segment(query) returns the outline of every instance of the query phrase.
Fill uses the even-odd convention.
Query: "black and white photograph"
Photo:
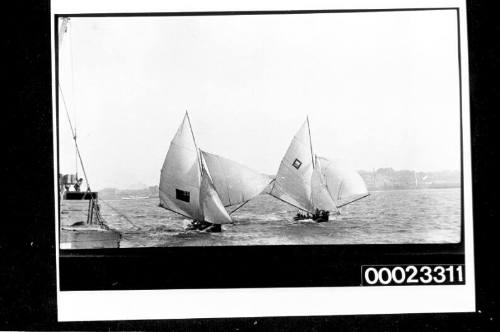
[[[55,224],[58,264],[58,307],[60,320],[138,319],[259,316],[468,311],[474,309],[471,178],[467,56],[463,1],[438,1],[423,5],[409,1],[369,4],[361,1],[302,4],[282,11],[272,5],[243,6],[223,11],[215,4],[193,8],[187,5],[140,5],[134,2],[121,5],[52,1]],[[302,305],[276,305],[278,297],[295,299],[304,298]],[[148,304],[137,310],[108,304],[119,302]],[[421,302],[426,295],[439,299],[430,304]],[[378,304],[381,296],[395,301]]]
[[[452,10],[394,12],[227,16],[58,17],[58,83],[59,107],[58,122],[61,249],[69,248],[241,245],[423,243],[458,243],[461,235],[461,149],[457,14]]]
[[[6,3],[4,49],[7,104],[4,104],[7,161],[2,163],[6,179],[0,248],[0,330],[13,331],[159,331],[343,331],[373,330],[388,331],[497,331],[496,256],[498,205],[496,201],[498,90],[498,22],[493,8],[478,0],[187,0],[22,0]]]

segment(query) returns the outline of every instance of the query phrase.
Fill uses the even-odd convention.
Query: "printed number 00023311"
[[[433,265],[378,265],[374,266],[364,265],[361,267],[362,277],[362,286],[385,286],[406,285],[435,285],[458,284],[464,284],[464,265]]]

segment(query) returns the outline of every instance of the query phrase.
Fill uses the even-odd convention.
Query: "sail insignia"
[[[215,224],[223,224],[232,223],[232,220],[225,208],[226,206],[239,205],[237,209],[264,190],[268,186],[272,179],[268,176],[256,172],[242,165],[223,157],[200,150],[197,146],[187,112],[180,126],[172,140],[162,168],[159,187],[160,205],[166,209],[199,221],[205,221]]]
[[[313,213],[314,209],[311,199],[311,180],[313,169],[313,162],[310,136],[309,131],[309,122],[305,121],[293,138],[280,164],[273,187],[270,192],[271,195],[292,205],[302,210]]]
[[[162,167],[159,188],[160,203],[167,209],[196,220],[203,220],[203,214],[199,204],[199,196],[201,181],[201,172],[198,159],[198,153],[187,114],[186,114],[171,143]]]
[[[181,190],[176,188],[176,199],[189,203],[190,201],[190,192],[188,191]]]
[[[313,154],[312,144],[310,132],[309,119],[306,120],[294,137],[282,160],[275,180],[268,193],[273,196],[301,210],[313,213],[316,209],[337,212],[339,207],[353,202],[367,196],[368,192],[364,182],[358,173],[322,157],[317,156]]]
[[[302,163],[299,159],[295,159],[293,163],[292,162],[292,166],[296,168],[298,170],[302,164]]]

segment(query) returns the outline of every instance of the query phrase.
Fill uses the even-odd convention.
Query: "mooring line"
[[[138,230],[141,228],[139,227],[132,222],[126,215],[111,205],[104,200],[102,199],[99,200],[109,207],[114,211],[120,215],[122,217],[134,227]]]

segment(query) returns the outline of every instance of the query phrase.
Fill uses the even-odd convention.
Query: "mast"
[[[201,162],[200,153],[201,153],[199,148],[198,148],[194,134],[190,120],[189,115],[187,109],[185,114],[187,118],[194,143],[197,153],[197,158],[200,171],[201,174],[202,170],[202,166],[203,167]]]
[[[310,147],[311,153],[312,162],[313,170],[315,167],[315,163],[313,151],[312,142],[311,134],[310,130],[310,126],[308,116],[306,116],[308,130],[309,136]]]
[[[274,184],[269,194],[286,202],[293,206],[309,212],[313,212],[313,206],[311,198],[311,179],[314,168],[308,118],[303,123],[300,128],[294,136],[286,152],[281,161]]]
[[[171,142],[160,173],[159,196],[162,207],[167,208],[185,216],[188,216],[193,219],[202,220],[203,216],[200,206],[199,199],[199,195],[201,183],[201,171],[200,171],[198,150],[195,143],[193,133],[186,113]]]
[[[62,43],[64,33],[67,32],[67,25],[70,19],[71,18],[65,17],[63,17],[59,32],[59,45],[63,44]]]
[[[72,36],[70,36],[70,53],[71,69],[73,112],[74,127],[69,114],[69,109],[65,100],[59,75],[57,75],[57,82],[56,82],[64,107],[73,139],[75,148],[75,171],[76,181],[79,182],[78,175],[78,163],[80,163],[84,176],[87,187],[87,192],[90,192],[89,210],[86,222],[92,224],[93,215],[95,214],[98,224],[106,229],[109,229],[100,213],[100,206],[96,197],[95,199],[92,193],[83,161],[77,141],[76,114],[75,98],[74,85],[74,68],[72,40]],[[70,22],[70,18],[63,16],[59,32],[58,44],[59,48],[59,53],[61,48],[64,34],[68,32],[68,23]],[[57,106],[59,108],[59,101]]]
[[[62,20],[59,31],[59,46],[61,48],[64,35],[68,32],[68,26],[70,22],[70,17],[63,17]],[[69,49],[71,73],[72,89],[72,100],[75,94],[74,91],[74,68],[72,38],[73,37],[69,36],[70,49]],[[73,121],[74,125],[72,130],[73,138],[76,142],[77,137],[76,114],[76,108],[73,104]],[[78,152],[75,147],[75,171],[76,179],[78,182]],[[71,122],[69,118],[69,113],[68,116],[68,120]],[[59,83],[59,90],[61,87]]]
[[[70,112],[63,93],[62,86],[60,82],[58,82],[58,85],[61,97],[66,113],[71,132],[75,147],[75,171],[76,181],[78,181],[78,164],[80,163],[85,179],[87,186],[87,191],[90,191],[90,187],[88,179],[83,162],[78,145],[77,138],[76,115],[76,108],[74,104],[72,105],[73,111],[73,124],[69,114]],[[59,48],[61,48],[64,34],[68,32],[68,25],[70,22],[70,18],[63,16],[59,32]],[[74,68],[72,38],[70,35],[70,47],[69,51],[71,64],[72,95],[72,99],[74,99]]]
[[[61,85],[59,85],[60,94],[62,98],[63,104],[66,111],[67,118],[69,123],[72,134],[73,134],[73,138],[75,146],[76,153],[80,162],[87,186],[87,191],[91,191],[90,189],[90,185],[88,179],[85,169],[84,165],[80,152],[76,138],[76,135],[73,128],[69,115],[68,107],[67,107],[63,92],[62,91]]]
[[[78,104],[75,96],[75,84],[74,63],[73,40],[73,33],[69,34],[70,57],[71,79],[71,86],[73,106],[73,116],[74,130],[75,142],[77,139],[77,106]],[[75,148],[75,169],[76,181],[78,181],[78,153]],[[71,33],[72,26],[70,31]],[[70,22],[71,27],[72,24]],[[69,17],[68,20],[69,23]]]

